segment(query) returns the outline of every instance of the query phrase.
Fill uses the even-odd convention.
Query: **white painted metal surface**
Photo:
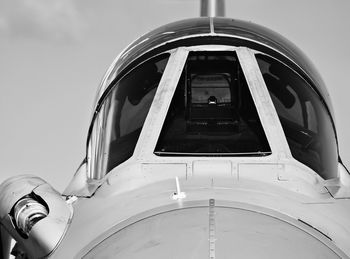
[[[217,205],[212,198],[208,201],[185,204],[180,208],[168,207],[161,211],[154,211],[150,215],[144,214],[113,229],[93,247],[89,248],[77,257],[90,258],[102,257],[107,258],[224,258],[274,258],[347,258],[326,236],[311,227],[301,222],[272,211],[260,208],[219,201]]]
[[[237,54],[245,76],[248,84],[249,89],[253,98],[255,104],[262,124],[266,135],[270,144],[273,153],[278,155],[280,159],[288,158],[292,157],[290,152],[289,147],[277,114],[271,99],[257,62],[254,55],[254,52],[247,48],[242,47],[237,50]]]
[[[326,181],[309,168],[295,160],[291,155],[287,141],[255,58],[254,52],[249,49],[217,45],[192,46],[170,50],[171,54],[137,143],[133,156],[115,168],[107,175],[102,175],[98,181],[92,180],[84,173],[86,168],[84,163],[76,176],[76,180],[65,192],[80,196],[89,196],[89,198],[73,198],[68,201],[69,206],[74,207],[74,215],[63,239],[51,258],[94,258],[99,257],[116,258],[258,258],[350,258],[350,225],[349,221],[350,209],[349,190],[350,178],[345,168],[339,166],[339,178]],[[272,155],[255,157],[228,157],[158,156],[153,153],[173,96],[188,55],[192,51],[236,51],[271,149]]]
[[[104,177],[100,187],[91,199],[80,199],[74,204],[76,213],[70,229],[54,257],[58,258],[72,255],[89,258],[99,255],[117,255],[121,258],[162,257],[184,258],[192,254],[194,258],[224,258],[228,253],[234,257],[285,258],[311,257],[346,258],[350,253],[350,247],[347,238],[350,234],[349,214],[350,204],[348,199],[335,199],[325,187],[327,183],[313,171],[292,157],[282,128],[253,53],[250,49],[216,45],[185,47],[173,50],[153,101],[152,107],[147,117],[133,156]],[[153,153],[186,59],[190,51],[236,51],[272,151],[271,155],[263,157],[161,157]],[[349,176],[343,172],[341,183],[348,190],[344,184],[349,182]],[[328,186],[336,186],[337,181],[328,182]],[[180,197],[173,193],[187,193]],[[77,236],[79,232],[79,243],[75,242]],[[209,204],[210,199],[216,203]]]

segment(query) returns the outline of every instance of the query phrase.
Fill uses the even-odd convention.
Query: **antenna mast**
[[[224,17],[225,15],[225,4],[224,0],[201,0],[201,5],[200,16],[203,17]]]

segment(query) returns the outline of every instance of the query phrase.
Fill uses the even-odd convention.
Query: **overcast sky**
[[[129,43],[140,35],[166,23],[199,15],[199,0],[100,0],[1,0],[0,6],[0,182],[13,175],[27,173],[38,175],[46,180],[58,190],[62,192],[85,155],[86,138],[94,97],[99,83],[105,71],[118,53]],[[248,0],[242,1],[226,0],[226,16],[250,21],[263,25],[280,33],[295,43],[312,59],[328,86],[335,110],[341,155],[346,165],[350,167],[350,122],[348,105],[350,89],[349,77],[350,71],[350,0]]]

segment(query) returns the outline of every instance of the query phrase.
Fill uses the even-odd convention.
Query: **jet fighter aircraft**
[[[42,258],[221,258],[350,258],[350,174],[340,160],[332,105],[328,92],[320,76],[311,63],[299,49],[281,35],[257,24],[223,17],[223,1],[202,1],[202,17],[178,21],[155,29],[130,44],[115,60],[102,80],[96,99],[87,138],[86,156],[65,191],[61,194],[42,179],[29,175],[17,176],[2,183],[0,187],[1,256],[8,259],[11,237],[17,242],[12,251],[17,257]]]

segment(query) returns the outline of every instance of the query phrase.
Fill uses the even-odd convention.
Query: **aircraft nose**
[[[226,258],[230,257],[239,258],[341,258],[325,242],[326,237],[316,235],[306,231],[293,223],[277,217],[250,210],[228,207],[217,207],[214,200],[210,200],[209,205],[205,207],[196,207],[173,210],[142,219],[117,231],[89,251],[84,258],[207,258]]]

